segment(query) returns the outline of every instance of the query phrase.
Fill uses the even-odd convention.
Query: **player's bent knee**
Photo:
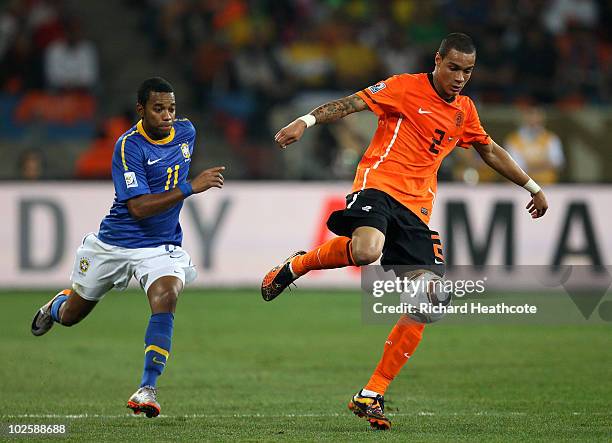
[[[150,303],[152,308],[154,312],[174,312],[177,303],[178,297],[178,291],[171,289],[161,291],[157,291],[149,295]]]
[[[154,281],[147,290],[147,295],[153,313],[174,312],[177,304],[178,297],[183,287],[183,282],[179,278],[172,276],[162,276]]]
[[[376,261],[381,256],[385,240],[385,234],[376,228],[366,226],[362,226],[355,229],[352,235],[351,250],[352,257],[356,265],[360,266],[370,264]]]
[[[376,261],[380,256],[382,252],[380,248],[375,245],[371,244],[367,245],[357,245],[353,244],[351,249],[352,255],[356,265],[360,266],[370,264]]]
[[[162,303],[175,305],[177,301],[178,297],[178,292],[174,290],[169,290],[165,291],[159,295],[159,299]]]

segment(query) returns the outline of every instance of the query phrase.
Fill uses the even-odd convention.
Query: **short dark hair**
[[[160,92],[173,93],[174,91],[172,85],[166,80],[160,77],[153,77],[145,80],[143,82],[140,86],[137,92],[137,100],[139,104],[145,106],[150,96],[150,92]]]
[[[442,41],[440,46],[438,52],[442,58],[446,57],[451,50],[454,49],[462,53],[467,54],[471,54],[476,52],[476,48],[471,37],[466,34],[462,33],[451,33],[446,36]]]

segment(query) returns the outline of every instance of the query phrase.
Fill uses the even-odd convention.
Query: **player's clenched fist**
[[[194,193],[200,193],[205,191],[213,187],[222,188],[224,180],[222,173],[225,169],[226,168],[222,166],[210,168],[202,172],[190,182]]]
[[[306,124],[301,119],[296,119],[291,123],[280,130],[275,136],[275,140],[283,149],[288,145],[297,141],[301,138],[306,128]]]

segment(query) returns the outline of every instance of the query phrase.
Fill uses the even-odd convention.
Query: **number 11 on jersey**
[[[177,164],[173,167],[175,168],[169,167],[167,169],[167,175],[168,173],[166,184],[164,189],[166,190],[166,191],[170,189],[170,185],[172,178],[173,172],[174,174],[174,179],[173,183],[172,188],[176,187],[178,183],[179,170],[180,166],[181,165]]]

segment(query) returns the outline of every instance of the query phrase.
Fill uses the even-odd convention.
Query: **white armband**
[[[310,127],[315,125],[316,123],[316,118],[314,115],[310,114],[305,114],[297,119],[303,121],[306,125],[307,128],[311,128]]]
[[[541,188],[534,180],[530,178],[528,182],[523,186],[530,194],[537,194],[541,189]]]

